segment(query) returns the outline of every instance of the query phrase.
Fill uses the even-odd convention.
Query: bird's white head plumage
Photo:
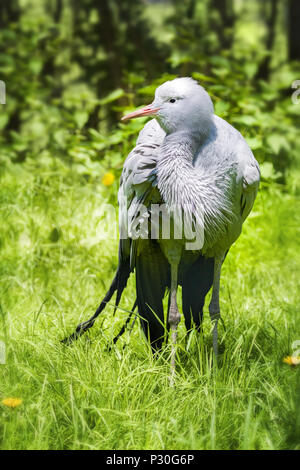
[[[200,135],[208,134],[212,124],[212,119],[214,112],[213,104],[209,95],[196,81],[189,77],[182,77],[164,83],[156,89],[154,101],[149,105],[139,110],[133,112],[123,117],[122,120],[143,116],[154,116],[168,135],[177,132],[188,131]]]
[[[213,105],[210,97],[203,87],[199,85],[196,81],[188,77],[174,79],[171,81],[167,81],[156,89],[155,96],[152,106],[159,109],[156,114],[156,118],[161,126],[167,134],[179,131],[189,130],[198,131],[205,131],[211,122],[214,111]]]

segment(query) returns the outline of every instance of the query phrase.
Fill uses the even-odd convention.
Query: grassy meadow
[[[13,397],[23,400],[15,409],[0,404],[0,445],[2,449],[300,449],[300,369],[283,363],[283,358],[292,353],[291,343],[300,338],[299,304],[300,260],[299,248],[300,202],[295,190],[283,186],[263,184],[251,215],[245,224],[243,234],[232,248],[224,264],[221,287],[221,305],[226,331],[220,325],[221,347],[221,367],[217,370],[211,367],[212,345],[208,309],[206,305],[203,338],[193,332],[187,341],[183,321],[180,326],[180,341],[175,389],[168,386],[168,347],[154,360],[136,322],[131,336],[127,331],[110,353],[107,348],[114,334],[118,332],[134,300],[134,279],[129,284],[115,318],[111,303],[90,332],[68,348],[59,341],[82,320],[88,318],[107,289],[117,266],[117,240],[97,241],[97,210],[104,201],[115,201],[116,180],[111,187],[105,187],[97,178],[86,181],[71,169],[67,170],[54,158],[48,165],[34,161],[23,164],[12,164],[2,168],[0,176],[0,217],[3,222],[0,235],[0,287],[1,339],[6,345],[6,365],[0,365],[0,398]]]

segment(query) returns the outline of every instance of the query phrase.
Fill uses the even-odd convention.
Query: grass
[[[300,259],[298,243],[300,222],[299,198],[273,185],[260,191],[253,213],[246,223],[243,233],[228,255],[222,274],[221,307],[227,331],[221,328],[222,367],[216,371],[209,365],[212,352],[211,329],[206,305],[203,339],[193,333],[186,342],[184,325],[180,324],[180,344],[175,389],[168,387],[168,348],[155,361],[136,324],[131,337],[126,333],[112,352],[107,352],[107,344],[120,327],[134,301],[134,279],[131,280],[121,303],[123,309],[114,317],[111,305],[89,335],[85,335],[71,347],[62,346],[59,340],[72,331],[78,322],[90,316],[109,284],[117,265],[117,240],[97,242],[96,232],[99,221],[94,215],[104,200],[115,200],[115,186],[104,190],[100,181],[86,181],[55,161],[46,167],[42,162],[9,166],[0,173],[0,215],[2,222],[0,237],[0,339],[6,343],[7,363],[0,366],[0,400],[9,397],[22,398],[22,405],[12,410],[0,404],[0,448],[5,449],[300,449],[300,368],[291,368],[282,362],[283,357],[292,353],[291,343],[300,338],[299,303]]]

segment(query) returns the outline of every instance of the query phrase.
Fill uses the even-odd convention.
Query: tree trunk
[[[272,51],[274,50],[274,46],[276,37],[276,29],[277,19],[279,7],[279,0],[271,0],[271,8],[270,15],[266,22],[268,30],[266,42],[266,48],[268,53],[261,63],[259,67],[256,76],[257,80],[258,79],[268,80],[270,75],[271,69]]]
[[[119,19],[120,23],[124,26],[125,33],[124,38],[125,44],[134,44],[134,48],[130,51],[128,47],[124,47],[126,67],[130,68],[132,62],[136,61],[142,63],[143,69],[146,69],[148,78],[154,78],[161,73],[166,70],[166,62],[168,55],[165,50],[163,50],[151,34],[151,27],[147,20],[143,16],[143,10],[144,6],[142,0],[136,0],[133,2],[122,2],[118,5]]]
[[[289,60],[298,60],[299,62],[300,56],[300,0],[289,0],[288,11],[289,30],[288,31],[288,52]]]
[[[231,49],[233,41],[234,34],[235,16],[233,4],[233,0],[211,0],[211,7],[216,10],[218,14],[218,18],[214,25],[213,25],[219,39],[219,49]]]
[[[17,23],[19,19],[21,13],[19,4],[18,0],[9,0],[11,1],[4,0],[0,0],[0,25],[3,26],[7,25],[12,22]]]
[[[63,5],[63,0],[56,0],[56,3],[54,12],[53,16],[55,23],[60,23],[61,15],[62,15]]]

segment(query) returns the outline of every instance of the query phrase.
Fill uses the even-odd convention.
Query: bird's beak
[[[121,120],[124,121],[134,118],[139,117],[149,116],[152,115],[156,115],[160,108],[156,108],[151,105],[150,105],[145,106],[145,107],[130,113],[122,117]]]

